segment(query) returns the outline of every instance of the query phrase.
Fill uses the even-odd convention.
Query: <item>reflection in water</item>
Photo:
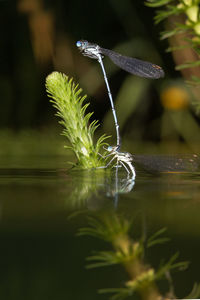
[[[141,192],[141,200],[144,201],[143,195],[148,191],[156,190],[154,184],[159,185],[160,189],[156,188],[157,198],[164,193],[170,194],[177,193],[181,196],[184,191],[184,197],[188,197],[191,198],[191,193],[198,195],[198,191],[193,189],[195,188],[189,181],[189,186],[184,185],[181,177],[185,175],[187,178],[196,177],[198,178],[200,169],[200,158],[196,155],[173,156],[155,155],[133,155],[133,160],[136,170],[139,175],[135,178],[127,173],[124,168],[119,165],[115,169],[114,171],[109,169],[100,169],[88,171],[74,171],[76,181],[69,199],[68,203],[73,202],[73,206],[79,207],[92,198],[93,199],[97,197],[102,199],[102,195],[109,197],[113,197],[116,208],[120,194],[126,194],[132,191],[135,185],[139,188],[135,194],[138,198],[138,191]],[[144,177],[144,171],[145,173],[145,179],[141,181]],[[180,185],[184,186],[180,190]],[[199,186],[195,186],[196,190]],[[155,178],[157,181],[155,184]],[[169,182],[171,182],[169,187]]]
[[[119,264],[122,265],[128,276],[124,281],[123,287],[109,288],[100,290],[101,293],[113,293],[112,299],[123,299],[130,296],[138,295],[140,299],[149,300],[176,299],[174,285],[171,274],[174,270],[179,271],[185,270],[188,264],[187,262],[177,262],[178,255],[177,253],[166,259],[162,257],[163,263],[158,267],[151,267],[145,254],[147,253],[148,257],[152,247],[156,248],[160,244],[166,243],[168,239],[162,236],[166,229],[161,229],[149,237],[147,227],[140,237],[135,225],[135,230],[133,231],[132,213],[128,214],[119,209],[119,195],[131,193],[132,197],[132,201],[143,198],[145,193],[148,202],[157,201],[156,197],[171,196],[176,195],[182,191],[181,197],[191,197],[191,190],[182,182],[183,190],[180,184],[181,180],[179,176],[183,170],[186,171],[186,166],[194,166],[198,169],[199,165],[192,161],[184,161],[178,157],[179,164],[175,163],[175,174],[169,174],[173,171],[172,164],[172,160],[166,160],[165,169],[162,161],[157,160],[158,168],[152,177],[146,178],[146,182],[142,181],[141,186],[141,196],[140,193],[140,181],[138,176],[136,183],[138,189],[134,191],[135,181],[127,176],[123,169],[117,167],[114,172],[109,171],[104,173],[92,173],[92,181],[88,180],[86,189],[86,182],[82,185],[87,191],[87,197],[83,200],[87,202],[88,209],[92,207],[91,203],[98,203],[98,206],[101,201],[95,201],[95,199],[102,199],[102,194],[114,200],[114,204],[107,211],[100,209],[101,205],[95,208],[96,214],[94,211],[94,204],[88,221],[88,226],[80,229],[80,235],[90,235],[104,240],[112,245],[112,250],[100,251],[88,258],[89,264],[88,268],[102,267]],[[200,296],[200,285],[195,284],[191,292],[186,298],[194,299]],[[154,175],[162,171],[165,173],[166,179]],[[161,284],[165,288],[160,288],[160,280],[166,282]],[[154,189],[156,184],[161,189]],[[157,182],[151,181],[157,177]],[[151,173],[152,171],[152,159],[151,161]],[[156,165],[153,166],[155,171]],[[160,214],[162,218],[162,210]],[[138,212],[134,211],[135,215]],[[82,191],[78,188],[79,192]]]
[[[30,169],[26,168],[10,169],[0,169],[1,201],[1,268],[0,294],[2,299],[13,299],[7,295],[9,290],[14,293],[15,299],[66,299],[78,299],[82,298],[90,300],[96,299],[96,288],[116,287],[114,294],[122,293],[124,287],[126,292],[131,291],[142,278],[146,278],[146,282],[155,276],[159,269],[159,263],[166,257],[164,266],[178,249],[182,258],[191,261],[188,271],[175,274],[171,271],[163,273],[163,281],[156,281],[156,291],[164,296],[169,289],[173,295],[173,286],[169,279],[171,275],[175,286],[175,294],[182,297],[190,292],[193,282],[199,279],[199,230],[200,226],[199,211],[200,177],[198,172],[179,172],[173,173],[173,167],[170,172],[161,168],[161,173],[150,170],[146,166],[144,173],[135,163],[137,174],[136,182],[128,180],[126,172],[123,167],[110,170],[84,171],[69,171],[58,169]],[[98,270],[86,271],[83,265],[85,256],[97,249],[102,249],[105,257],[112,258],[113,264],[123,258],[127,261],[121,263],[123,268],[118,266],[104,269],[100,273]],[[78,227],[90,227],[91,233],[91,224],[84,224],[84,214],[90,215],[92,219],[100,224],[99,234],[102,233],[109,244],[90,238],[81,238],[77,239],[74,235]],[[134,277],[130,265],[135,253],[138,264],[144,271]],[[168,228],[168,234],[171,238],[171,242],[165,243],[165,237],[159,234],[159,228]],[[169,165],[170,160],[158,157],[156,161],[159,166]],[[72,212],[76,213],[82,211],[82,214],[70,221],[65,217]],[[155,158],[147,163],[156,168]],[[128,233],[123,233],[121,229],[129,227]],[[156,239],[162,241],[163,245],[155,244]],[[96,264],[97,260],[91,260],[89,264]],[[113,231],[113,241],[108,239]],[[103,295],[101,299],[108,299],[107,295]],[[195,285],[196,293],[199,285]],[[195,298],[194,294],[187,298]],[[107,253],[108,247],[113,248]],[[129,258],[124,253],[130,253]],[[143,158],[141,162],[148,161]],[[145,222],[143,227],[143,218]],[[175,260],[172,265],[176,264]]]
[[[93,214],[88,220],[88,227],[81,228],[79,234],[82,235],[90,235],[101,239],[112,244],[112,250],[105,250],[96,252],[95,255],[86,258],[89,262],[88,268],[104,267],[118,264],[122,265],[128,276],[125,281],[123,287],[101,289],[99,293],[111,293],[114,295],[111,299],[124,299],[131,296],[139,295],[140,299],[149,300],[176,299],[171,274],[174,270],[178,271],[182,271],[186,269],[189,263],[185,262],[177,262],[178,254],[172,255],[170,259],[166,260],[156,268],[150,266],[145,257],[145,253],[151,251],[150,248],[168,242],[168,238],[162,237],[162,235],[165,231],[165,229],[160,230],[148,238],[146,241],[141,238],[135,238],[132,233],[133,229],[133,222],[123,216],[116,213],[116,211],[95,215]],[[168,286],[168,291],[162,295],[158,287],[157,282],[164,279]],[[186,298],[195,298],[200,295],[200,285],[195,285],[193,290]]]
[[[119,167],[115,167],[115,170],[104,170],[100,169],[89,171],[90,172],[84,171],[77,173],[76,181],[73,187],[72,191],[68,199],[68,204],[74,207],[79,208],[87,203],[94,202],[94,199],[99,198],[99,205],[103,199],[105,200],[104,196],[111,198],[113,198],[114,202],[114,206],[117,207],[118,202],[120,194],[124,194],[128,193],[133,189],[135,184],[135,180],[131,177]]]
[[[126,178],[121,179],[118,175],[118,167],[116,167],[114,181],[114,186],[112,185],[107,185],[107,189],[106,196],[115,198],[114,199],[114,206],[117,207],[119,194],[123,194],[128,193],[132,190],[135,184],[135,181],[133,177],[129,178],[129,173]]]

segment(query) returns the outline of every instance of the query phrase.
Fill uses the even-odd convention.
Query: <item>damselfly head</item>
[[[113,152],[114,153],[119,151],[120,147],[119,145],[115,146],[109,146],[105,149],[109,152]]]
[[[91,58],[96,59],[98,60],[100,56],[99,51],[99,46],[97,44],[89,43],[89,42],[85,40],[80,40],[82,41],[78,41],[77,40],[76,45],[84,56],[87,56]]]
[[[82,51],[87,48],[89,43],[87,42],[89,41],[83,40],[79,41],[77,41],[76,44],[77,47]]]
[[[109,152],[112,152],[113,150],[113,146],[108,146],[106,150]]]

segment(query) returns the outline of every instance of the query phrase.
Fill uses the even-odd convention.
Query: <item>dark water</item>
[[[32,162],[22,161],[13,168],[9,165],[4,164],[0,171],[0,188],[1,192],[0,209],[0,292],[1,299],[30,299],[44,300],[67,299],[109,299],[108,295],[99,295],[96,290],[107,287],[121,287],[127,279],[127,275],[121,266],[114,266],[89,270],[85,268],[87,263],[85,259],[95,250],[104,250],[109,248],[109,244],[95,238],[76,235],[79,229],[87,225],[87,215],[101,218],[102,213],[108,215],[119,214],[128,220],[133,220],[133,226],[130,234],[133,239],[140,239],[141,235],[146,239],[161,228],[167,228],[165,235],[171,240],[163,245],[157,245],[146,251],[144,260],[147,264],[157,268],[162,260],[168,260],[175,252],[179,252],[178,260],[190,262],[188,269],[181,272],[172,273],[173,285],[176,293],[180,298],[186,296],[192,289],[194,283],[200,281],[199,268],[200,238],[200,177],[198,161],[196,157],[195,164],[188,157],[179,164],[180,168],[177,167],[177,158],[162,157],[159,164],[158,159],[154,163],[154,157],[135,157],[137,174],[136,181],[132,182],[128,180],[126,174],[123,170],[119,170],[117,178],[115,172],[93,171],[71,171],[61,168],[62,161],[55,158],[46,158],[46,165],[39,164],[39,158],[34,168]],[[158,284],[160,290],[164,292],[168,289],[168,283],[161,280]],[[51,169],[47,168],[51,164]],[[142,159],[145,163],[141,164]]]

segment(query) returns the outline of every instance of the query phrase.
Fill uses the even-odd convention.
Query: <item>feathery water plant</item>
[[[97,141],[95,146],[93,140],[95,130],[98,126],[98,122],[94,121],[89,124],[89,120],[93,113],[92,112],[86,113],[86,110],[89,105],[89,103],[84,104],[84,100],[86,99],[86,96],[81,96],[82,89],[78,88],[76,84],[64,74],[58,72],[54,72],[46,78],[46,87],[48,95],[51,99],[50,101],[52,102],[57,111],[56,115],[61,119],[59,122],[64,127],[62,134],[67,137],[71,144],[71,146],[66,146],[66,148],[70,148],[75,154],[78,160],[78,167],[85,169],[94,168],[101,166],[105,164],[103,157],[99,155],[100,149],[105,143],[104,141],[109,137],[103,134]]]
[[[131,238],[130,233],[133,223],[127,219],[114,213],[95,218],[94,216],[88,218],[88,226],[79,230],[79,235],[88,235],[99,238],[111,243],[113,250],[103,251],[99,251],[86,259],[90,263],[86,268],[104,267],[119,264],[123,266],[129,277],[123,287],[100,289],[100,293],[112,293],[111,300],[120,300],[138,294],[141,298],[146,300],[175,299],[176,297],[171,286],[172,285],[170,273],[172,271],[186,270],[189,262],[177,262],[178,254],[177,252],[167,261],[163,261],[157,269],[150,266],[146,262],[144,258],[145,254],[145,244],[143,239],[137,240]],[[161,236],[167,230],[163,228],[151,236],[147,241],[146,246],[146,250],[155,245],[166,243],[169,239]],[[170,290],[167,296],[163,296],[160,292],[156,282],[161,279],[167,279],[170,286]],[[200,296],[200,284],[195,284],[190,296]]]
[[[196,52],[197,56],[195,61],[189,61],[177,66],[176,69],[179,70],[187,68],[191,68],[196,67],[200,65],[200,61],[199,57],[200,53],[200,10],[199,3],[200,5],[200,0],[147,0],[145,5],[156,8],[164,7],[158,10],[155,17],[155,23],[157,24],[162,21],[168,18],[175,16],[182,16],[183,18],[179,19],[175,19],[171,20],[169,29],[165,31],[161,32],[161,39],[171,38],[172,37],[180,34],[184,34],[183,39],[184,43],[178,46],[173,46],[168,48],[168,51],[176,51],[188,48],[192,48]],[[194,82],[197,83],[197,78],[193,77],[190,79],[194,79]],[[200,83],[200,79],[199,77],[198,83]]]
[[[175,70],[179,70],[182,72],[188,83],[192,85],[191,89],[195,99],[192,100],[192,104],[193,104],[198,114],[200,111],[199,91],[200,77],[200,6],[200,0],[146,0],[146,5],[150,7],[159,8],[156,13],[155,19],[155,23],[157,24],[165,20],[166,22],[165,24],[167,29],[161,32],[161,39],[169,39],[170,47],[166,50],[173,53],[177,65]]]

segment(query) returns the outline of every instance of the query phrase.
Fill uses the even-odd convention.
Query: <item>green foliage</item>
[[[138,292],[142,294],[143,289],[144,290],[155,281],[155,275],[154,268],[153,270],[152,268],[145,271],[140,274],[133,280],[126,282],[126,287],[122,288],[113,288],[103,289],[98,292],[103,293],[111,293],[115,294],[110,298],[113,300],[119,300],[124,299],[128,297],[133,295],[136,292]],[[148,297],[151,298],[151,297],[152,296]]]
[[[184,45],[179,47],[173,47],[168,48],[168,51],[177,51],[186,48],[192,48],[196,53],[198,58],[200,51],[200,10],[199,3],[200,5],[200,0],[147,0],[146,5],[151,7],[158,8],[155,18],[155,22],[156,24],[172,16],[185,16],[180,21],[174,22],[173,26],[168,30],[161,32],[161,38],[164,39],[169,38],[175,36],[179,34],[185,34]],[[177,70],[188,68],[192,68],[196,67],[200,65],[200,58],[195,61],[187,61],[183,64],[176,67]],[[197,79],[197,76],[194,81],[192,76],[191,81],[195,84],[200,84],[200,78]],[[172,24],[172,22],[169,23]]]
[[[129,276],[129,279],[125,282],[123,287],[101,289],[98,293],[111,293],[112,295],[110,299],[115,300],[120,300],[132,296],[136,293],[142,296],[146,295],[148,299],[159,299],[166,297],[161,295],[156,284],[157,281],[163,279],[168,279],[168,274],[174,271],[180,271],[185,270],[188,266],[188,262],[177,262],[178,253],[176,253],[166,261],[162,261],[157,269],[153,268],[146,263],[144,257],[145,254],[144,249],[144,242],[142,238],[139,242],[131,239],[130,234],[130,230],[132,227],[132,221],[130,222],[126,219],[116,214],[106,215],[105,213],[102,218],[88,217],[88,227],[80,229],[79,235],[88,235],[99,238],[111,243],[113,250],[103,251],[99,251],[86,259],[91,263],[86,268],[104,267],[119,264],[123,265]],[[167,230],[164,228],[155,233],[148,239],[146,244],[148,249],[153,246],[167,242],[170,239],[160,236]],[[200,285],[195,284],[192,291],[189,296],[192,298],[200,295]]]
[[[103,289],[98,292],[103,293],[110,293],[115,294],[110,298],[113,300],[119,300],[124,299],[132,295],[136,292],[140,293],[141,291],[146,289],[149,285],[154,284],[157,280],[162,279],[166,277],[166,273],[173,270],[183,270],[188,267],[188,262],[175,262],[178,256],[177,252],[176,254],[172,256],[169,260],[169,261],[164,264],[162,264],[158,270],[154,270],[153,268],[149,268],[140,274],[135,278],[134,279],[127,282],[126,283],[126,287],[120,288],[113,288]],[[199,286],[197,285],[198,286],[194,286],[195,296],[199,291]]]
[[[105,144],[105,140],[109,136],[102,135],[97,141],[95,146],[93,142],[94,133],[98,126],[98,122],[94,121],[89,124],[89,120],[93,113],[86,113],[86,109],[87,109],[89,105],[88,103],[84,104],[86,96],[81,96],[82,90],[70,79],[65,75],[58,72],[54,72],[48,76],[46,80],[46,87],[48,95],[51,99],[50,101],[52,102],[57,111],[56,116],[58,116],[60,119],[59,123],[64,127],[62,134],[67,137],[71,144],[71,147],[67,146],[66,147],[71,149],[75,154],[78,160],[78,166],[84,169],[95,168],[104,165],[105,163],[104,159],[99,154],[100,148]]]
[[[88,257],[87,260],[91,262],[94,261],[94,263],[87,265],[88,270],[89,269],[92,268],[108,266],[118,264],[124,263],[124,262],[129,260],[130,258],[128,257],[127,259],[127,254],[126,254],[121,251],[116,252],[116,253],[112,251],[100,251],[95,255]]]
[[[162,244],[169,241],[169,238],[164,237],[160,237],[160,235],[164,233],[165,231],[166,233],[166,228],[163,228],[161,229],[152,235],[147,241],[147,247],[149,248],[153,246],[158,244]]]
[[[183,271],[184,270],[188,267],[189,262],[186,261],[182,262],[176,262],[177,259],[179,255],[179,253],[177,252],[165,263],[166,262],[161,262],[160,267],[159,267],[157,272],[156,273],[155,279],[163,279],[161,278],[165,277],[167,271],[168,272],[174,270],[180,271],[179,270]]]
[[[99,290],[99,293],[102,294],[106,293],[110,293],[115,294],[109,299],[114,300],[121,300],[133,295],[132,291],[127,287],[128,288],[111,288],[103,289]]]
[[[88,217],[88,227],[82,228],[80,229],[79,234],[80,235],[89,235],[112,243],[118,236],[125,235],[129,232],[132,222],[125,219],[114,214],[111,214],[108,219],[106,216],[99,220],[93,217]]]
[[[195,283],[192,290],[189,295],[186,296],[185,299],[197,299],[200,295],[200,284]]]

